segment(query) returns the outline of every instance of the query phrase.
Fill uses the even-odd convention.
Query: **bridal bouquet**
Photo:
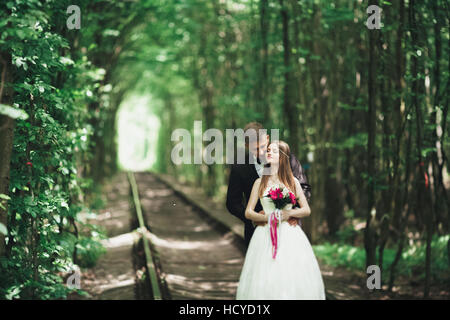
[[[279,241],[280,227],[282,215],[282,210],[285,206],[290,204],[295,205],[297,201],[297,199],[293,193],[289,191],[286,187],[273,187],[269,189],[268,194],[264,197],[269,197],[272,201],[276,209],[269,216],[268,221],[270,230],[270,234],[272,243],[272,255],[273,259],[275,259],[279,245]]]
[[[270,187],[268,194],[265,196],[271,198],[274,204],[277,209],[283,209],[286,205],[290,204],[295,205],[297,200],[294,194],[291,192],[285,187],[282,188],[278,187],[272,187],[271,189]]]

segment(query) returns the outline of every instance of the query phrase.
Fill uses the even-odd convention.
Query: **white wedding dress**
[[[272,245],[268,223],[263,226],[257,226],[248,247],[237,291],[236,300],[325,300],[325,290],[320,268],[309,241],[304,232],[299,225],[291,226],[287,221],[283,221],[279,228],[279,245],[275,260],[272,256]],[[276,209],[273,203],[267,196],[259,199],[265,213],[271,213]]]

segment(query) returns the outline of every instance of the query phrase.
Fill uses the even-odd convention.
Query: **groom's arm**
[[[229,212],[241,220],[245,223],[247,219],[245,217],[245,207],[243,203],[243,193],[244,195],[243,184],[237,169],[233,164],[231,171],[229,179],[228,188],[227,193],[226,206]]]
[[[305,195],[308,201],[310,200],[311,194],[311,186],[308,182],[307,178],[301,165],[298,159],[292,154],[291,154],[290,158],[291,167],[293,174],[299,181]]]

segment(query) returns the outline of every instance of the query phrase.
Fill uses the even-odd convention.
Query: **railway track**
[[[231,233],[227,233],[212,221],[208,221],[202,214],[180,197],[170,188],[150,173],[130,173],[129,178],[136,211],[137,218],[143,237],[144,258],[146,259],[148,286],[154,299],[175,300],[195,299],[230,300],[234,299],[245,255],[241,247],[236,242]]]

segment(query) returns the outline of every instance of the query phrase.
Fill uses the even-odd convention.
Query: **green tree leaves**
[[[9,236],[7,257],[0,257],[0,298],[39,298],[44,299],[65,297],[70,290],[64,285],[58,273],[72,266],[73,251],[77,245],[78,235],[75,226],[77,215],[85,204],[81,202],[83,178],[77,175],[77,159],[87,157],[86,150],[91,130],[88,124],[87,99],[83,93],[93,87],[96,79],[86,74],[98,72],[88,61],[86,53],[70,44],[65,24],[65,11],[59,10],[65,5],[69,5],[69,1],[47,0],[45,8],[40,1],[33,0],[27,1],[16,0],[0,3],[0,52],[11,53],[11,61],[6,61],[12,66],[14,75],[13,82],[5,84],[15,89],[12,106],[0,104],[0,114],[16,119],[16,124],[10,174],[10,189],[8,207],[8,226]],[[67,239],[67,233],[76,239],[69,247],[60,245]],[[5,231],[2,224],[0,232]]]

